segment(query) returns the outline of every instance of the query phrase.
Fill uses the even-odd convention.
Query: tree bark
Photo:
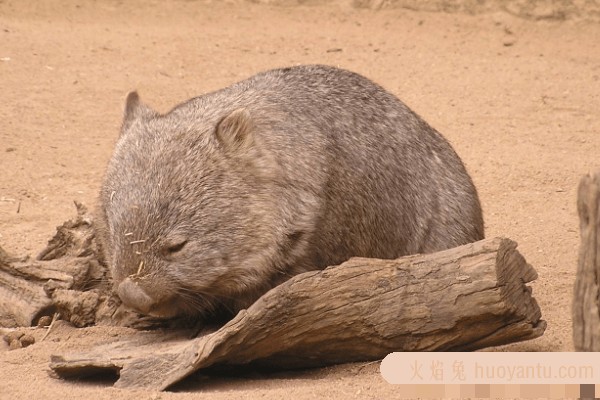
[[[588,174],[581,179],[578,190],[578,200],[577,204],[580,221],[581,243],[579,253],[579,259],[575,283],[572,310],[574,347],[578,351],[600,351],[600,315],[599,311],[600,255],[600,170],[593,174]]]
[[[179,340],[145,344],[138,339],[109,345],[84,354],[53,356],[51,367],[58,374],[65,377],[104,368],[120,371],[117,387],[145,387],[163,390],[196,370],[215,365],[249,364],[288,368],[311,367],[338,363],[377,360],[394,351],[469,351],[538,337],[543,334],[546,324],[527,284],[537,278],[537,274],[516,249],[517,244],[510,239],[489,239],[433,254],[409,256],[394,260],[354,258],[341,265],[299,275],[270,291],[216,332],[190,341]]]

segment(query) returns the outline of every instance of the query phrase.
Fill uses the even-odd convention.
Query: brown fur
[[[227,88],[189,100],[162,116],[142,104],[135,92],[128,96],[121,135],[108,167],[100,198],[101,238],[119,295],[125,303],[143,313],[167,317],[182,315],[202,315],[222,308],[234,312],[249,305],[267,290],[298,273],[340,263],[353,256],[394,258],[409,254],[432,252],[483,239],[482,213],[475,188],[462,163],[447,141],[394,96],[369,80],[351,72],[324,66],[302,66],[264,72]]]

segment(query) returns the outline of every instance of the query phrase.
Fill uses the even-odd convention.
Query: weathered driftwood
[[[12,257],[0,248],[0,327],[32,326],[39,317],[60,311],[63,317],[78,326],[82,326],[95,322],[96,314],[102,295],[109,292],[105,274],[105,268],[100,265],[95,247],[92,222],[85,207],[81,203],[76,203],[78,215],[57,228],[56,234],[36,259]]]
[[[29,264],[27,258],[17,258],[9,256],[4,250],[0,248],[0,327],[9,327],[30,326],[38,313],[51,305],[51,300],[45,292],[42,285],[38,283],[39,279],[36,273],[42,272],[36,269],[34,265]],[[63,278],[67,280],[73,278],[58,273],[59,276],[52,277],[60,282]],[[29,278],[34,275],[34,279]]]
[[[572,310],[574,347],[578,351],[600,351],[600,314],[599,310],[600,266],[600,170],[593,174],[588,174],[582,178],[579,185],[577,206],[580,220],[581,243],[579,254],[579,259],[575,283]]]
[[[516,243],[510,240],[495,238],[432,254],[411,256],[393,260],[355,258],[341,265],[299,275],[270,291],[216,332],[190,341],[183,340],[146,344],[135,341],[113,343],[88,353],[53,356],[51,368],[62,377],[103,369],[119,370],[118,387],[142,387],[164,389],[195,371],[213,365],[249,363],[291,368],[380,359],[395,351],[464,351],[535,338],[543,334],[547,323],[541,319],[541,312],[526,283],[536,279],[537,274],[516,249]]]

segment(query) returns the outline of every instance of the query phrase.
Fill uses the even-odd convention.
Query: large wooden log
[[[160,343],[142,336],[131,341],[114,343],[83,354],[57,355],[52,357],[51,368],[58,374],[65,377],[107,368],[119,371],[118,387],[146,387],[162,390],[197,370],[215,365],[252,364],[292,368],[381,359],[393,351],[467,351],[535,338],[543,334],[547,323],[541,319],[541,312],[526,283],[536,279],[537,274],[516,249],[516,242],[496,237],[434,254],[410,256],[394,260],[354,258],[341,265],[299,275],[270,291],[216,332],[190,341],[182,339]]]
[[[574,348],[578,351],[600,351],[600,314],[599,310],[600,264],[600,170],[593,174],[588,174],[581,179],[578,190],[578,199],[577,204],[580,221],[581,243],[579,253],[579,259],[575,283],[572,310]]]

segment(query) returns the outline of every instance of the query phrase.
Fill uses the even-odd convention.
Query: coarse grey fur
[[[353,256],[391,259],[410,254],[435,252],[482,239],[484,234],[482,214],[475,187],[456,153],[445,139],[392,94],[358,74],[331,67],[313,65],[266,71],[227,88],[189,100],[162,116],[141,103],[136,93],[128,94],[122,130],[100,191],[100,236],[117,290],[124,303],[143,313],[165,317],[185,315],[200,316],[221,310],[235,312],[250,305],[266,291],[296,274],[338,264]]]

